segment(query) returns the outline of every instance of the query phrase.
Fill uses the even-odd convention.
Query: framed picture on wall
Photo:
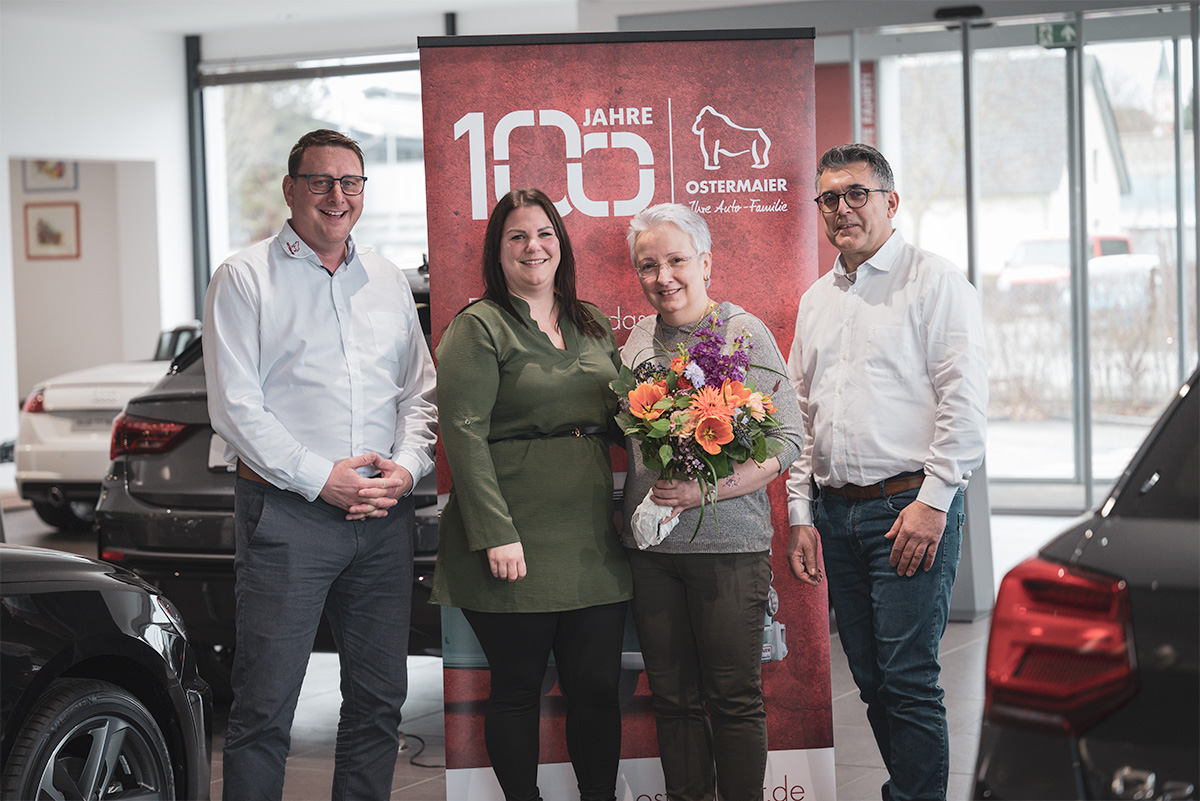
[[[78,188],[78,162],[55,160],[23,160],[23,187],[26,192],[59,191],[74,190]]]
[[[31,260],[74,259],[80,258],[79,215],[79,205],[76,201],[55,203],[28,203],[24,204],[26,259]]]

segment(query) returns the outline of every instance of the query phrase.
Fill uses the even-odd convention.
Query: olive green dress
[[[607,384],[617,376],[619,357],[611,331],[602,338],[587,337],[567,319],[560,324],[565,346],[561,351],[537,327],[524,300],[510,298],[525,327],[491,301],[479,301],[455,316],[436,349],[440,431],[454,482],[439,524],[439,543],[432,602],[483,612],[540,612],[563,611],[628,600],[633,596],[630,571],[613,523],[612,480],[608,438],[605,434],[517,439],[518,435],[557,433],[575,427],[611,426],[617,399]],[[486,548],[521,541],[527,568],[527,577],[514,583],[491,576]],[[608,320],[593,306],[587,308],[608,328]]]

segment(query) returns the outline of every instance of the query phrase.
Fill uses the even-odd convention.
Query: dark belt
[[[595,435],[606,434],[608,430],[607,426],[598,425],[594,426],[580,426],[553,433],[529,432],[508,437],[489,439],[489,443],[495,443],[510,440],[530,440],[563,437],[583,437]]]
[[[878,499],[921,487],[925,477],[923,473],[908,475],[902,475],[887,479],[880,483],[865,486],[847,485],[840,487],[821,487],[820,492],[854,501]]]
[[[239,460],[237,470],[237,475],[242,478],[261,484],[273,486],[270,482],[258,474],[244,462]]]

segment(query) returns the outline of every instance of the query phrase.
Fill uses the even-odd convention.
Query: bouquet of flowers
[[[745,377],[753,344],[745,334],[728,343],[719,330],[724,323],[715,314],[704,318],[690,336],[674,350],[666,350],[670,365],[652,356],[633,367],[622,366],[618,379],[609,384],[619,398],[618,426],[639,444],[644,464],[663,478],[698,481],[704,498],[696,532],[703,520],[705,503],[715,506],[717,482],[733,474],[735,465],[753,459],[760,464],[783,451],[782,442],[766,437],[766,431],[779,426],[770,396],[759,391]],[[630,521],[640,549],[662,542],[679,518],[663,524],[672,509],[657,505],[647,495]]]

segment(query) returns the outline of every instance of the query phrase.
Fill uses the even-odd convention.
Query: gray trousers
[[[340,656],[342,703],[337,735],[331,799],[386,799],[390,796],[399,742],[400,710],[407,693],[406,660],[412,585],[413,501],[405,498],[383,518],[350,522],[343,511],[318,500],[310,503],[297,494],[238,478],[235,493],[236,646],[232,676],[234,699],[230,712],[223,758],[224,798],[242,801],[281,799],[292,721],[322,611],[326,611]]]
[[[656,720],[659,751],[669,801],[712,801],[716,787],[724,801],[762,801],[767,752],[766,718],[762,698],[761,671],[762,636],[771,576],[769,553],[703,554],[664,554],[628,549],[634,584],[633,612],[646,669]]]

